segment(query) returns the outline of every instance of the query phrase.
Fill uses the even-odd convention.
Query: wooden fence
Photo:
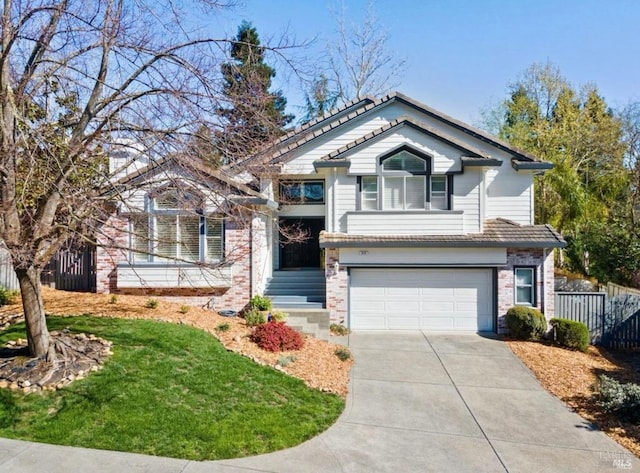
[[[96,254],[94,246],[85,246],[78,248],[70,248],[58,251],[52,264],[54,265],[53,270],[55,285],[56,289],[79,292],[95,292],[96,288]]]
[[[66,248],[59,250],[42,272],[41,283],[45,285],[54,286],[59,289],[80,292],[91,292],[96,290],[96,255],[95,248],[88,246],[78,248]],[[0,250],[0,286],[13,290],[19,289],[19,284],[14,271],[9,254]]]
[[[581,322],[588,326],[591,338],[591,343],[600,344],[608,348],[617,349],[635,349],[640,348],[640,295],[618,291],[616,295],[610,296],[605,293],[573,292],[555,292],[555,317],[565,318]]]

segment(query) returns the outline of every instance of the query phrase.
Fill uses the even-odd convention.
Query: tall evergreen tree
[[[265,62],[265,49],[261,44],[256,28],[244,20],[239,27],[236,37],[231,45],[230,54],[231,60],[221,65],[222,76],[224,81],[223,93],[228,105],[219,109],[219,114],[223,121],[221,130],[216,133],[215,141],[223,163],[229,163],[248,156],[273,139],[283,133],[283,128],[293,120],[293,115],[285,114],[286,100],[281,91],[270,92],[272,80],[275,76],[275,70]]]

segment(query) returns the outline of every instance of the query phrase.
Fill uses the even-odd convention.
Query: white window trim
[[[360,183],[358,190],[358,209],[361,211],[371,211],[376,210],[394,212],[403,212],[421,210],[427,210],[448,211],[452,210],[452,203],[449,196],[450,188],[449,175],[443,174],[429,173],[429,165],[425,158],[407,151],[408,153],[425,162],[425,172],[413,172],[401,170],[384,170],[384,164],[388,159],[392,159],[396,154],[389,155],[377,163],[377,174],[363,175],[359,177]],[[402,204],[402,208],[384,208],[385,196],[385,177],[403,177],[402,189],[403,195]],[[418,176],[423,177],[423,190],[424,200],[421,207],[415,208],[407,208],[407,189],[406,178]],[[363,190],[364,185],[363,180],[366,178],[376,178],[376,186],[375,209],[368,207],[364,202],[375,202],[371,196],[373,192],[365,193]],[[441,177],[444,181],[445,189],[443,193],[441,191],[434,194],[432,180],[435,177]],[[433,202],[438,201],[444,204],[440,207],[434,207]]]
[[[535,267],[514,267],[514,305],[521,305],[535,307],[537,302],[536,285],[536,274]],[[531,300],[527,301],[518,301],[518,288],[523,287],[531,288]],[[531,284],[524,285],[518,283],[518,271],[528,271],[531,275]]]
[[[201,263],[216,263],[224,260],[224,219],[214,214],[207,214],[201,209],[196,210],[178,209],[158,209],[155,204],[155,198],[147,196],[147,211],[143,214],[147,219],[147,241],[148,253],[144,254],[135,251],[136,246],[135,239],[140,232],[134,228],[134,219],[129,220],[129,232],[130,264],[161,264],[178,263],[187,265]],[[179,220],[181,216],[186,217],[198,217],[198,259],[194,261],[181,259],[180,228]],[[163,256],[158,253],[158,236],[157,231],[158,227],[157,216],[175,216],[175,236],[176,256]],[[216,240],[220,240],[220,258],[208,258],[209,250],[209,240]],[[220,225],[220,235],[215,237],[209,237],[207,224],[218,221]]]

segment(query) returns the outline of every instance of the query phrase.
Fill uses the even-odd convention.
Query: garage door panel
[[[412,312],[417,313],[421,310],[421,305],[419,300],[413,301],[404,301],[390,300],[386,302],[385,307],[388,311],[402,312],[406,312],[408,311]]]
[[[493,278],[491,269],[374,269],[356,268],[351,271],[350,292],[350,319],[351,329],[405,329],[493,331]]]
[[[415,330],[420,329],[420,317],[413,315],[404,315],[400,314],[388,319],[388,328],[398,330]]]

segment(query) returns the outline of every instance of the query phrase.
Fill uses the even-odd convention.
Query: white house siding
[[[339,252],[339,263],[344,265],[359,266],[372,266],[376,265],[389,266],[393,265],[404,266],[418,265],[449,266],[488,266],[505,265],[507,261],[506,248],[405,248],[371,247],[369,248],[342,248]]]
[[[466,169],[463,174],[459,174],[454,176],[452,203],[452,210],[463,212],[463,233],[477,233],[481,231],[481,193],[482,171],[478,169]]]
[[[354,119],[350,122],[344,125],[337,131],[331,131],[303,146],[295,152],[295,156],[283,165],[282,174],[314,174],[315,170],[313,166],[313,162],[348,144],[366,134],[379,128],[388,122],[384,119],[374,115]]]
[[[335,225],[333,229],[329,229],[330,231],[347,232],[347,212],[352,212],[356,210],[357,192],[357,180],[355,176],[348,175],[341,170],[337,172],[335,183],[335,198],[334,203],[335,221]]]
[[[489,219],[502,218],[508,219],[523,225],[533,225],[532,176],[530,172],[517,172],[508,165],[504,165],[498,170],[490,169],[486,174],[486,199],[485,218]]]
[[[460,170],[460,157],[463,153],[459,150],[446,144],[439,140],[407,126],[400,126],[394,132],[378,139],[374,139],[347,156],[351,163],[348,174],[360,175],[365,174],[373,174],[377,172],[378,157],[401,145],[408,144],[434,158],[432,164],[434,173],[443,173]]]
[[[161,265],[132,266],[127,264],[117,268],[117,285],[119,289],[127,289],[131,288],[140,289],[159,289],[168,288],[175,289],[186,288],[186,289],[219,287],[231,287],[231,267],[209,269],[201,267],[192,267],[180,266],[175,264]]]
[[[362,211],[347,213],[347,233],[362,235],[458,235],[463,234],[463,213],[455,211],[406,211],[402,212],[386,211]]]

